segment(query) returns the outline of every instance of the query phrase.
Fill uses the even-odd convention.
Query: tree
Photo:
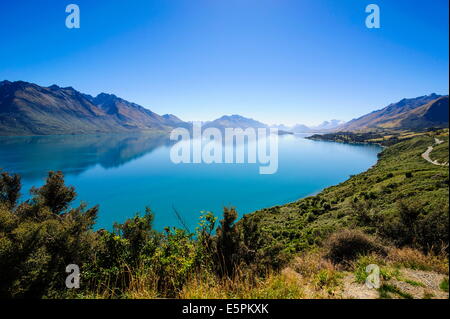
[[[66,266],[70,264],[77,264],[80,268],[92,257],[96,234],[91,230],[98,212],[98,207],[88,208],[83,204],[69,210],[69,206],[74,199],[76,194],[73,188],[65,186],[63,176],[61,172],[56,173],[50,172],[45,185],[40,188],[36,188],[31,191],[33,198],[18,205],[20,186],[20,178],[3,174],[0,179],[1,190],[0,201],[0,298],[8,298],[15,297],[26,298],[57,297],[69,291],[65,288]]]
[[[14,208],[15,207],[20,196],[21,182],[20,176],[16,174],[11,176],[5,172],[0,173],[0,202],[10,208]]]
[[[235,223],[238,215],[235,208],[229,208],[225,207],[224,210],[223,217],[216,231],[217,234],[216,241],[217,256],[219,269],[219,274],[223,276],[232,276],[239,261],[240,239],[239,232]]]

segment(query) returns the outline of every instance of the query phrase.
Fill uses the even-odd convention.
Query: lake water
[[[155,212],[155,228],[160,230],[167,226],[181,226],[174,210],[175,208],[192,231],[196,228],[200,211],[211,211],[220,216],[223,206],[235,206],[239,216],[263,208],[287,203],[318,192],[327,187],[344,181],[351,175],[364,171],[376,163],[380,147],[365,145],[354,145],[307,140],[301,135],[285,135],[279,137],[279,169],[274,175],[259,175],[260,164],[173,164],[169,156],[171,144],[166,137],[157,137],[146,135],[80,135],[76,136],[13,137],[0,137],[0,168],[11,173],[19,173],[22,177],[23,188],[22,194],[26,197],[31,186],[41,186],[49,170],[62,170],[66,177],[66,184],[75,186],[78,195],[77,204],[81,199],[90,206],[100,204],[100,210],[96,227],[111,229],[114,222],[121,222],[139,212],[143,213],[147,205]]]

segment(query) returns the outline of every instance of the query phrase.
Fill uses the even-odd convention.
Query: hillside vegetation
[[[438,138],[445,141],[436,152],[440,158],[448,147],[448,130],[423,134],[386,148],[381,154],[377,164],[364,173],[353,176],[343,183],[326,189],[319,194],[285,205],[264,209],[245,216],[237,222],[237,212],[232,208],[225,208],[220,223],[212,213],[202,212],[197,230],[193,233],[174,228],[159,232],[152,228],[153,215],[148,208],[143,216],[138,215],[122,224],[116,224],[113,231],[92,231],[98,208],[71,207],[77,192],[64,184],[62,173],[50,172],[45,185],[32,191],[32,198],[20,203],[20,176],[3,173],[0,177],[0,297],[69,298],[340,298],[448,298],[448,253],[449,191],[448,168],[431,164],[420,156]],[[368,290],[363,284],[367,276],[365,269],[368,264],[379,264],[382,284],[379,290]],[[69,264],[78,264],[82,270],[80,289],[67,289],[64,284],[66,276],[65,267]]]
[[[388,146],[393,145],[402,141],[408,140],[418,136],[422,136],[425,132],[440,131],[440,129],[430,129],[422,131],[422,132],[406,130],[386,130],[380,129],[367,131],[351,132],[337,132],[321,134],[315,134],[305,138],[307,139],[325,141],[329,141],[342,143],[359,144],[376,144],[384,146]]]
[[[446,140],[436,152],[440,158],[446,153],[448,158],[448,130],[438,133],[428,133],[386,148],[379,156],[379,162],[364,173],[359,174],[336,186],[329,187],[316,196],[309,197],[286,205],[263,209],[244,218],[242,222],[255,222],[261,225],[260,231],[270,237],[269,243],[283,243],[285,251],[298,251],[315,245],[337,228],[359,226],[367,232],[392,241],[400,245],[411,245],[423,250],[428,250],[448,246],[448,168],[430,164],[420,156],[429,146],[434,144],[434,135]],[[413,227],[415,233],[407,235],[411,231]]]

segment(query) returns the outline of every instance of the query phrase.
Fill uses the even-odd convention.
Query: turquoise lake
[[[200,211],[211,211],[220,216],[223,206],[235,206],[240,216],[262,208],[283,204],[317,193],[327,187],[343,182],[351,175],[363,172],[376,163],[381,148],[377,146],[345,144],[307,140],[304,135],[284,135],[279,137],[279,156],[278,171],[272,175],[259,175],[259,164],[175,164],[169,159],[171,144],[167,137],[156,137],[143,134],[137,135],[100,135],[18,137],[0,137],[0,168],[11,173],[17,173],[22,176],[23,198],[27,198],[30,186],[41,186],[49,170],[60,170],[65,174],[66,184],[75,186],[78,195],[76,205],[82,200],[90,206],[101,205],[96,228],[112,229],[113,222],[121,222],[139,212],[143,213],[148,205],[155,214],[154,228],[161,230],[166,226],[182,227],[173,209],[180,214],[192,232],[196,228]]]

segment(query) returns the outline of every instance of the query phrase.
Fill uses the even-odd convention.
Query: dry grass
[[[325,253],[319,250],[303,254],[295,258],[291,263],[288,269],[292,269],[300,278],[301,285],[304,287],[305,297],[310,299],[325,298],[339,298],[341,294],[343,273],[339,271],[331,261],[324,257]]]
[[[154,299],[159,297],[157,290],[158,281],[158,277],[153,274],[142,272],[144,273],[136,274],[132,275],[129,287],[126,292],[125,297],[131,299]]]
[[[448,256],[444,253],[437,255],[430,253],[426,255],[418,250],[410,248],[390,248],[388,254],[387,261],[398,267],[422,270],[429,271],[433,271],[439,273],[448,275],[449,269]]]
[[[382,275],[385,280],[398,279],[400,272],[412,269],[428,271],[440,276],[448,275],[448,259],[446,255],[426,255],[417,250],[409,248],[386,248],[387,255],[372,253],[359,255],[357,260],[347,263],[345,267],[340,264],[335,264],[327,257],[329,253],[328,246],[322,248],[306,252],[295,257],[281,272],[269,272],[264,276],[259,276],[251,271],[241,267],[233,278],[226,278],[222,279],[208,272],[196,273],[182,286],[181,290],[176,292],[174,297],[182,299],[333,299],[354,297],[359,294],[351,294],[345,290],[355,289],[364,290],[363,284],[366,264],[374,263],[380,265],[382,269]],[[127,286],[122,292],[113,291],[108,287],[117,287],[117,283],[110,282],[96,287],[87,294],[76,298],[115,298],[148,299],[160,298],[164,294],[158,293],[158,276],[149,272],[141,271],[131,275]],[[352,282],[348,282],[349,276],[353,278]],[[367,298],[365,294],[362,298]]]
[[[324,258],[324,253],[317,250],[312,252],[303,254],[296,257],[291,263],[291,268],[292,268],[303,277],[309,278],[313,276],[322,270],[329,270],[331,271],[336,270],[334,265],[328,259]]]
[[[200,279],[194,279],[188,282],[180,293],[180,298],[185,299],[300,299],[304,297],[303,289],[301,287],[297,274],[284,271],[281,273],[267,275],[265,279],[260,279],[256,281],[237,277],[233,279],[213,280],[207,281]]]

